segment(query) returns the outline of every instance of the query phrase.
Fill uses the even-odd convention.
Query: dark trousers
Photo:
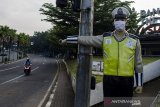
[[[131,100],[133,95],[133,89],[134,81],[134,77],[130,77],[114,76],[110,76],[104,75],[103,79],[103,83],[104,99],[104,103],[111,103],[112,100],[120,101],[125,100]],[[121,106],[128,107],[132,105],[130,104],[126,104],[126,103],[122,105]],[[111,104],[109,105],[113,105],[116,106],[116,104]],[[120,105],[117,104],[118,105],[117,107]],[[105,106],[108,107],[109,107],[109,106]],[[112,107],[114,106],[111,106]]]

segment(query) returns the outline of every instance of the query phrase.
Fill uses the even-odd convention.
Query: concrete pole
[[[75,102],[75,106],[73,107],[89,107],[90,103],[90,85],[91,73],[92,55],[92,51],[91,47],[87,47],[82,45],[79,45],[78,48],[78,67],[76,83],[76,91]],[[95,1],[91,0],[82,0],[81,2],[81,6],[80,23],[79,36],[89,36],[93,35],[93,2]]]

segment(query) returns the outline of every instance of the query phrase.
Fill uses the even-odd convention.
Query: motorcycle
[[[30,75],[31,71],[31,65],[25,65],[24,68],[24,72],[26,76]]]

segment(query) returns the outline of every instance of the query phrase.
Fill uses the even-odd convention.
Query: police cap
[[[115,19],[126,19],[130,14],[128,10],[124,7],[119,7],[115,8],[112,12],[112,17]]]

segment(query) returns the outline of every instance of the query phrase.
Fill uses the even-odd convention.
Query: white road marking
[[[3,85],[7,83],[15,80],[22,77],[23,76],[25,75],[21,75],[17,77],[10,80],[4,82],[0,84],[1,85]]]
[[[51,95],[50,94],[49,100],[46,105],[45,107],[50,107],[52,102],[54,98],[55,92],[56,91],[58,82],[56,82],[56,84]]]
[[[50,96],[50,94],[49,101],[47,103],[45,107],[51,107],[51,104],[54,98],[55,92],[57,88],[57,85],[58,85],[58,81],[56,83],[54,87]],[[57,61],[57,60],[56,60]],[[57,63],[58,63],[58,62]],[[58,68],[59,69],[59,68]]]
[[[45,104],[45,107],[50,107],[51,105],[52,99],[54,99],[54,95],[56,90],[55,88],[58,83],[57,84],[58,76],[58,72],[60,68],[59,65],[58,60],[56,60],[57,64],[57,68],[58,66],[57,71],[57,72],[55,76],[53,81],[52,82],[45,95],[39,104],[38,107],[43,107],[41,106]],[[48,97],[50,97],[49,99],[48,101]]]
[[[25,76],[23,75],[25,74],[21,75],[12,79],[11,79],[0,84],[1,85],[3,85],[10,82],[20,78],[23,76]],[[37,67],[33,69],[32,72],[38,69],[40,67]]]
[[[13,69],[20,67],[21,66],[16,66],[14,67],[1,70],[0,71],[1,72]]]

